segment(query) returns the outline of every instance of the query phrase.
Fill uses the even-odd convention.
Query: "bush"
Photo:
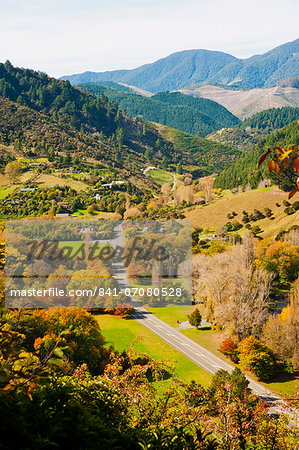
[[[258,225],[256,225],[252,227],[251,230],[254,235],[255,236],[263,231]]]
[[[219,351],[230,358],[233,362],[238,363],[238,359],[237,348],[238,346],[236,342],[230,337],[226,338],[221,342],[219,349]]]
[[[188,320],[190,324],[198,329],[200,326],[202,319],[202,317],[198,309],[197,308],[189,315],[188,316]]]
[[[233,221],[231,225],[232,225],[231,230],[232,231],[236,231],[240,229],[241,227],[242,229],[242,224],[235,220],[236,221]]]
[[[131,305],[120,305],[115,309],[114,314],[115,315],[119,315],[123,317],[128,317],[132,316],[132,315],[134,311],[134,307]]]
[[[214,396],[219,393],[220,389],[229,390],[228,394],[234,398],[238,397],[242,399],[248,388],[249,382],[244,374],[240,370],[239,368],[235,368],[231,374],[223,369],[218,370],[213,377],[212,380],[211,386],[209,390],[211,395]]]
[[[267,207],[264,209],[266,217],[269,218],[273,215],[273,214],[270,208]]]
[[[107,359],[108,350],[104,348],[104,339],[97,321],[92,315],[83,309],[56,308],[45,310],[35,310],[30,313],[24,314],[19,317],[12,318],[10,321],[16,331],[26,336],[24,343],[26,350],[31,351],[37,351],[41,360],[51,352],[58,338],[62,347],[65,347],[64,354],[68,359],[71,367],[86,363],[91,373],[98,374],[102,371],[102,362]]]
[[[270,349],[253,336],[249,336],[241,341],[238,346],[237,350],[240,364],[243,369],[251,371],[251,372],[262,380],[268,380],[272,376],[275,371],[276,367],[276,361],[274,356]]]
[[[294,214],[295,213],[295,209],[289,206],[290,207],[286,207],[284,210],[284,213],[288,215]]]

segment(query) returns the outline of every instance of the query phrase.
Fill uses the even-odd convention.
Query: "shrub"
[[[62,347],[65,347],[64,353],[68,359],[71,366],[75,367],[86,362],[91,373],[97,374],[102,371],[102,363],[107,357],[108,352],[104,347],[104,339],[97,321],[91,314],[82,309],[54,308],[53,309],[35,310],[30,313],[21,315],[17,320],[11,318],[11,322],[17,332],[24,334],[26,337],[24,343],[26,350],[31,351],[38,350],[40,359],[42,359],[47,356],[53,348],[58,338]]]
[[[221,342],[219,349],[219,351],[230,358],[233,362],[237,363],[238,361],[237,347],[238,347],[237,343],[230,337],[226,338]]]
[[[270,218],[273,214],[270,208],[267,207],[264,209],[266,217]]]
[[[295,213],[295,209],[290,206],[288,208],[287,206],[284,210],[284,213],[288,215],[294,214]]]
[[[249,382],[244,374],[240,370],[239,368],[235,368],[231,374],[223,369],[218,370],[213,377],[212,380],[211,386],[209,390],[212,396],[218,395],[219,391],[223,390],[227,391],[227,394],[233,398],[243,398],[248,388]]]
[[[201,315],[198,309],[197,308],[189,315],[188,316],[188,320],[190,324],[198,329],[200,326],[202,319]]]
[[[242,229],[242,224],[235,220],[235,221],[232,222],[232,224],[231,231],[235,231],[240,229],[241,227]]]
[[[269,348],[253,336],[249,336],[241,341],[238,346],[237,350],[240,364],[243,369],[251,371],[251,372],[262,380],[268,380],[272,376],[275,371],[276,367],[276,363],[275,358],[273,354]]]
[[[254,235],[255,236],[263,231],[258,225],[254,225],[251,229],[251,230]]]
[[[123,317],[128,317],[132,316],[132,315],[134,311],[134,307],[131,305],[120,305],[115,309],[114,314],[115,315],[119,315]]]

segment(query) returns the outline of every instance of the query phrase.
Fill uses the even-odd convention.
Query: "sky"
[[[13,65],[40,70],[52,76],[59,76],[87,71],[99,71],[135,68],[181,50],[200,48],[223,51],[240,58],[244,58],[270,50],[275,47],[298,37],[299,0],[251,0],[247,2],[240,0],[125,0],[0,0],[0,63],[9,59]]]

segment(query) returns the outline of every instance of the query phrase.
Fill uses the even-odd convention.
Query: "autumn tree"
[[[273,374],[275,370],[276,364],[275,358],[271,350],[259,340],[253,336],[249,336],[241,341],[238,346],[238,354],[240,366],[245,370],[248,370],[261,379],[266,380],[270,378]]]
[[[197,255],[194,259],[193,267],[195,296],[200,295],[202,301],[204,301],[209,313],[208,317],[210,321],[231,334],[236,336],[239,340],[253,333],[260,333],[262,325],[269,315],[270,291],[272,279],[272,275],[261,268],[256,268],[254,264],[247,265],[248,261],[247,250],[242,246],[235,246],[232,250],[212,257],[203,255]]]
[[[21,168],[17,161],[12,161],[7,164],[5,168],[5,175],[8,177],[10,185],[11,184],[16,184],[19,180],[19,178],[21,174]]]
[[[204,197],[206,203],[207,203],[211,200],[213,192],[212,190],[214,182],[214,178],[212,176],[208,176],[200,179],[198,185],[198,190],[201,191]]]
[[[279,360],[286,365],[286,369],[291,372],[299,369],[299,278],[295,283],[289,298],[289,304],[282,310],[281,314],[275,315],[271,315],[263,328],[262,340],[273,352],[278,359]]]

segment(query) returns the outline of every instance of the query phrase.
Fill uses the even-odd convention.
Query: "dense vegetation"
[[[175,170],[178,163],[206,166],[206,155],[207,149],[220,158],[209,158],[209,167],[205,169],[204,174],[218,172],[231,163],[231,156],[237,152],[233,149],[198,138],[197,152],[191,151],[188,146],[173,145],[172,140],[162,135],[158,129],[137,118],[133,119],[121,111],[115,101],[110,101],[103,93],[96,97],[73,87],[68,83],[48,77],[44,74],[25,69],[15,68],[8,62],[0,65],[0,106],[1,112],[0,143],[9,146],[14,145],[16,155],[40,157],[50,155],[50,160],[55,163],[62,156],[69,152],[73,162],[76,158],[94,160],[98,168],[105,167],[117,169],[122,177],[140,185],[154,187],[150,179],[142,176],[141,169],[150,163]],[[3,152],[2,157],[4,162],[8,161],[9,156]],[[169,106],[175,110],[177,106]]]
[[[266,86],[274,86],[278,81],[297,76],[298,72],[296,55],[298,51],[299,39],[286,43],[269,51],[262,55],[256,55],[246,59],[239,59],[225,53],[205,50],[188,50],[171,54],[167,57],[132,70],[120,70],[100,73],[88,72],[62,77],[69,80],[74,84],[89,82],[118,81],[142,88],[155,93],[165,91],[180,89],[192,83],[204,82],[212,84],[218,83],[232,87],[251,88]]]
[[[225,128],[221,130],[215,132],[207,136],[207,139],[218,142],[224,145],[230,146],[242,150],[251,150],[254,145],[258,143],[259,140],[268,133],[257,130],[246,130],[236,127],[234,128]]]
[[[214,173],[221,173],[225,166],[230,166],[232,162],[236,160],[241,153],[238,149],[227,146],[220,143],[211,141],[200,137],[196,137],[175,129],[164,127],[157,125],[161,135],[166,139],[170,140],[173,144],[175,149],[179,149],[187,155],[186,163],[189,164],[188,170],[196,178]]]
[[[238,124],[239,120],[224,107],[210,100],[201,98],[196,98],[178,93],[161,93],[151,97],[146,97],[132,93],[123,92],[119,92],[115,89],[109,89],[97,83],[84,83],[77,86],[86,91],[99,96],[102,92],[108,97],[110,101],[116,101],[119,107],[133,117],[141,117],[145,120],[156,122],[172,127],[191,134],[201,134],[206,135],[216,130],[226,127],[231,127]]]
[[[296,121],[269,135],[265,138],[260,140],[256,146],[250,151],[245,153],[230,167],[223,171],[215,181],[215,186],[222,188],[234,188],[241,184],[244,188],[249,183],[252,188],[256,188],[259,182],[265,177],[270,177],[267,168],[263,167],[258,168],[258,161],[261,155],[267,151],[267,150],[276,146],[281,146],[288,149],[299,144],[299,132],[297,123]],[[291,190],[295,188],[294,183],[290,182],[282,173],[277,176],[272,172],[271,177],[274,184],[278,184],[283,190]]]
[[[247,127],[254,128],[260,130],[266,130],[267,132],[271,132],[275,130],[283,127],[294,121],[299,118],[299,108],[291,107],[283,107],[281,108],[273,108],[265,110],[253,115],[249,118],[243,120],[239,127],[242,129],[246,129]]]
[[[226,449],[252,450],[258,448],[266,450],[270,441],[272,450],[293,450],[297,436],[296,429],[290,430],[283,420],[278,421],[270,417],[266,408],[248,388],[248,381],[238,368],[230,374],[223,370],[217,372],[208,390],[193,382],[185,383],[177,378],[169,361],[158,362],[146,355],[137,355],[133,348],[128,352],[118,353],[113,347],[107,348],[97,322],[90,314],[78,309],[67,309],[13,313],[2,309],[0,323],[0,341],[1,375],[0,408],[2,418],[0,426],[2,447],[11,449],[28,448],[55,448],[91,449],[95,448],[112,449],[190,449],[217,450],[226,441]],[[164,380],[172,375],[172,383],[163,387]]]

